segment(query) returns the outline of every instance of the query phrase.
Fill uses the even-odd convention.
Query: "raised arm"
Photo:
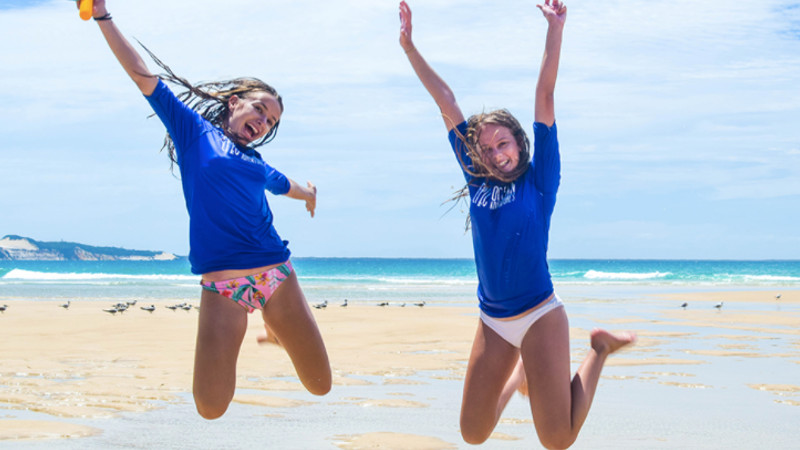
[[[567,9],[566,5],[560,0],[545,0],[545,5],[536,5],[542,12],[548,23],[548,27],[544,52],[540,69],[535,98],[535,121],[551,126],[555,123],[554,100],[554,93],[560,56],[564,23],[566,19]]]
[[[148,96],[153,93],[158,82],[158,78],[152,75],[139,54],[116,27],[107,10],[105,0],[94,0],[94,4],[93,15],[111,50],[126,72],[144,95]],[[80,0],[77,5],[80,7]]]
[[[463,114],[458,106],[454,95],[449,87],[428,64],[412,43],[412,22],[410,6],[404,1],[400,1],[399,10],[401,24],[400,37],[400,45],[404,50],[416,74],[436,103],[441,112],[448,131],[464,121]]]

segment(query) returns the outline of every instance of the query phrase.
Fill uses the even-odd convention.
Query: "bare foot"
[[[520,358],[510,378],[509,382],[518,383],[517,387],[517,391],[522,395],[526,397],[529,396],[527,380],[525,373],[522,359]]]
[[[262,345],[267,344],[272,344],[280,346],[280,344],[277,338],[274,334],[265,324],[265,331],[257,336],[257,342]]]
[[[603,329],[594,329],[591,333],[591,347],[600,355],[608,356],[623,347],[631,344],[635,342],[637,338],[636,334],[632,332],[625,332],[617,334],[613,334]]]

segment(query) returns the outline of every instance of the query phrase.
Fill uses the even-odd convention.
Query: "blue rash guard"
[[[555,205],[556,195],[560,180],[560,160],[556,124],[550,127],[538,122],[533,124],[534,134],[534,154],[528,170],[513,182],[504,183],[484,178],[475,178],[462,169],[469,187],[471,224],[475,259],[479,283],[477,293],[481,310],[491,317],[502,318],[515,316],[537,306],[554,292],[546,258],[550,220]],[[472,164],[461,136],[466,136],[467,123],[463,122],[449,132],[449,139],[457,158],[469,168]]]
[[[288,242],[281,240],[273,225],[273,217],[264,191],[268,190],[275,195],[283,195],[290,191],[289,179],[263,161],[260,154],[251,148],[240,146],[229,139],[222,130],[214,126],[178,99],[163,82],[159,81],[154,93],[145,97],[166,128],[174,143],[182,182],[186,206],[190,217],[190,250],[189,259],[194,275],[222,270],[255,268],[284,262],[289,259]]]

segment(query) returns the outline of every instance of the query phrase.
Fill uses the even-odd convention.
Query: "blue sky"
[[[800,259],[800,3],[774,0],[760,2],[623,0],[600,2],[570,1],[556,99],[556,112],[562,149],[562,183],[551,228],[550,258]],[[413,73],[398,44],[397,1],[353,0],[341,2],[232,0],[227,2],[138,0],[134,2],[108,1],[116,23],[128,37],[137,37],[180,74],[196,82],[254,74],[279,88],[287,106],[276,141],[261,149],[268,162],[299,182],[311,179],[319,188],[317,217],[310,220],[300,202],[269,196],[279,232],[297,256],[471,257],[471,238],[463,232],[464,214],[440,204],[464,182],[448,144],[438,111]],[[158,152],[165,131],[111,55],[94,23],[80,21],[73,3],[63,0],[25,2],[4,0],[0,9],[0,195],[0,234],[22,234],[41,240],[59,240],[188,253],[188,221],[178,180],[170,174],[167,156]],[[524,123],[532,122],[533,94],[546,25],[533,1],[428,0],[412,3],[415,44],[451,86],[466,114],[506,106]]]

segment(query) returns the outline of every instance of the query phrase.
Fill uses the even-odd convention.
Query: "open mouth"
[[[245,130],[244,128],[245,136],[249,141],[253,141],[258,135],[258,129],[254,126],[253,125],[248,123],[249,124],[245,124]]]
[[[503,160],[501,161],[500,161],[495,164],[498,169],[502,171],[507,171],[512,169],[511,162],[511,160]]]

